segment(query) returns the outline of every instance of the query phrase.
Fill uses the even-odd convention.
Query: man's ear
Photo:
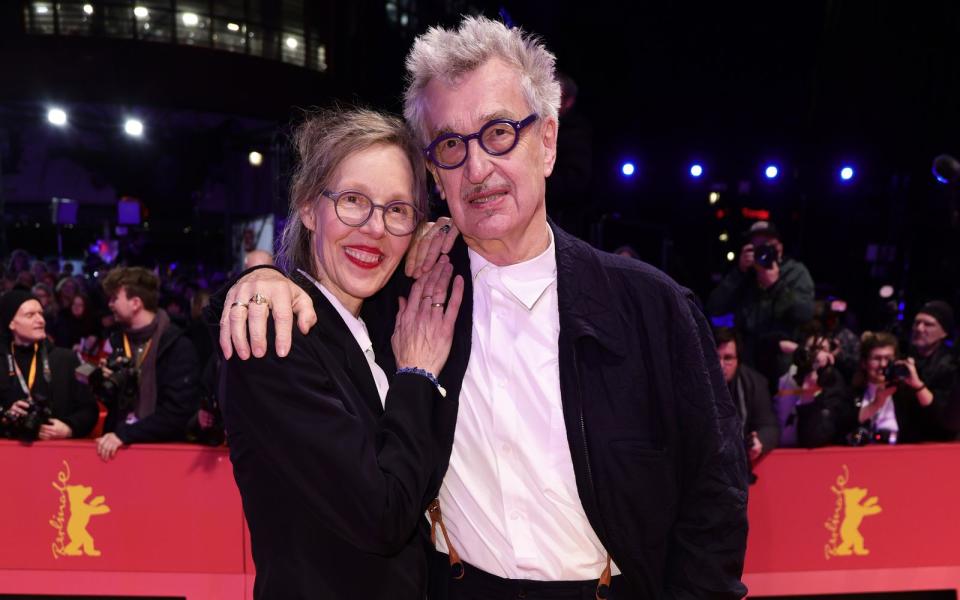
[[[137,296],[128,298],[133,307],[134,312],[138,312],[144,309],[143,299]]]
[[[544,147],[544,177],[550,177],[555,164],[557,155],[557,145],[559,125],[556,117],[550,117],[544,120],[541,129],[541,141]]]
[[[443,200],[446,201],[446,196],[444,188],[441,180],[439,176],[438,168],[434,165],[428,162],[427,169],[435,184],[435,188]]]

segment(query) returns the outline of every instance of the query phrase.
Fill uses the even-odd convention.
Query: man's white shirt
[[[459,399],[459,410],[451,460],[438,497],[447,531],[462,560],[489,573],[505,578],[559,581],[598,579],[606,563],[607,554],[589,523],[579,497],[562,410],[559,374],[559,319],[555,244],[550,230],[550,245],[541,255],[522,263],[501,267],[492,264],[470,249],[469,254],[473,287],[472,347]],[[442,536],[437,535],[437,548],[447,552]],[[615,564],[611,572],[620,574]]]

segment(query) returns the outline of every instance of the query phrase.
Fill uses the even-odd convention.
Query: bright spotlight
[[[260,167],[263,161],[263,156],[260,152],[256,151],[251,151],[248,155],[248,160],[251,166]]]
[[[65,111],[59,108],[52,108],[48,110],[47,116],[48,122],[56,126],[62,126],[66,125],[67,121],[67,115]]]
[[[631,162],[624,162],[621,167],[621,171],[623,175],[629,177],[634,175],[635,171],[635,165]]]
[[[84,4],[82,8],[83,12],[87,15],[91,15],[94,13],[94,9],[92,5],[90,4]]]
[[[772,164],[767,166],[764,172],[766,177],[771,180],[775,179],[779,174],[779,170],[777,166]]]
[[[735,258],[735,254],[732,250],[726,253],[726,258],[728,262],[732,262]]]
[[[888,299],[892,297],[895,291],[892,285],[883,285],[879,291],[879,296],[884,299]]]
[[[289,49],[294,50],[298,47],[298,43],[297,39],[291,36],[288,36],[285,41],[286,45]]]
[[[854,169],[850,166],[844,166],[840,171],[840,179],[844,181],[848,181],[852,180],[855,174]]]
[[[197,26],[199,22],[199,18],[196,13],[188,12],[184,12],[181,18],[184,25],[190,27]]]
[[[45,5],[41,4],[37,4],[35,7],[35,12],[38,14],[47,14],[49,10],[49,8]]]
[[[227,23],[227,30],[234,32],[238,32],[240,30],[240,26],[236,23],[231,22]]]
[[[129,135],[133,137],[138,137],[143,134],[144,126],[140,120],[132,118],[128,118],[124,124],[124,131]]]
[[[702,165],[698,164],[693,164],[690,168],[690,175],[695,178],[701,177],[703,173],[703,169]]]
[[[142,6],[136,6],[133,11],[135,17],[141,19],[145,19],[149,17],[149,12],[147,8]]]
[[[729,234],[726,232],[722,232],[719,236],[719,241],[723,242],[727,242],[729,239]]]
[[[719,193],[714,191],[709,193],[708,200],[710,205],[714,205],[715,204],[719,201],[720,197]]]

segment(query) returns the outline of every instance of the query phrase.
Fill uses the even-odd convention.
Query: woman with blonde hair
[[[255,598],[422,598],[426,585],[426,552],[423,538],[424,510],[437,493],[450,452],[458,405],[436,380],[448,356],[464,287],[458,276],[446,301],[453,268],[444,260],[411,287],[405,299],[383,289],[391,280],[426,212],[425,177],[420,150],[400,119],[365,110],[330,110],[311,116],[296,131],[295,142],[300,164],[293,179],[289,214],[277,262],[307,291],[319,318],[307,335],[294,330],[290,354],[282,359],[272,350],[261,360],[242,361],[236,354],[223,364],[221,401],[235,475],[250,529],[256,571]],[[369,331],[363,319],[365,300],[377,295],[377,308],[398,311],[394,331]],[[245,326],[248,312],[269,310],[270,300],[257,293],[229,305],[227,326]],[[216,296],[207,314],[219,315],[224,298]]]

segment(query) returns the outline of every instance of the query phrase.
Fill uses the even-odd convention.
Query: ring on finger
[[[257,305],[261,305],[266,304],[270,307],[270,302],[268,298],[257,291],[250,299],[249,302]]]
[[[443,303],[439,303],[439,302],[437,303],[431,303],[431,307],[443,307],[446,305]]]
[[[234,301],[231,305],[230,308],[236,307],[238,306],[246,309],[248,307],[249,303],[249,302]]]
[[[432,299],[432,295],[426,295],[422,296],[421,300],[427,300]]]

